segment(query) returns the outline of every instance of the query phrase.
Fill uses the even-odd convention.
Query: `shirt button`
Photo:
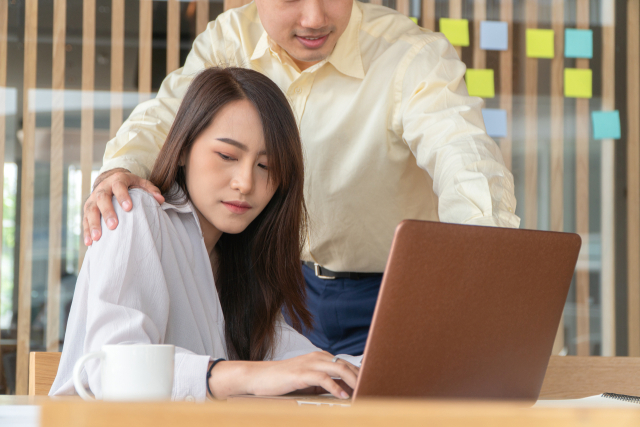
[[[299,94],[301,93],[301,89],[298,87],[299,88],[295,88],[295,93]]]
[[[189,395],[187,397],[186,395],[185,401],[191,402],[195,402],[195,398],[193,396]]]

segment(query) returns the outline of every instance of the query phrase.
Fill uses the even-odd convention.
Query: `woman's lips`
[[[296,36],[300,43],[307,48],[312,49],[317,49],[323,46],[327,39],[329,34],[323,36],[316,39],[312,40],[311,39],[299,36]]]
[[[231,202],[222,202],[224,206],[232,212],[238,214],[242,214],[248,211],[248,210],[252,207],[247,204],[238,204]]]

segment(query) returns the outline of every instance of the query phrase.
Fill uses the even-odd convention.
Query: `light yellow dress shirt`
[[[520,219],[514,214],[516,204],[512,174],[505,167],[498,146],[486,133],[481,112],[482,100],[469,96],[463,79],[466,68],[444,36],[418,27],[408,18],[385,7],[354,2],[350,22],[327,59],[301,72],[284,50],[270,40],[262,26],[254,3],[223,13],[198,36],[184,66],[166,77],[156,98],[138,105],[106,148],[102,172],[121,166],[142,177],[148,177],[188,86],[195,74],[206,67],[230,65],[251,68],[269,76],[288,97],[298,120],[305,156],[305,196],[310,215],[310,231],[303,259],[316,261],[332,271],[383,272],[395,228],[402,219],[416,219],[518,228]]]

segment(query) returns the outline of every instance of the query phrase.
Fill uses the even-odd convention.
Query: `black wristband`
[[[212,370],[217,363],[221,361],[226,361],[226,359],[221,358],[213,361],[209,367],[207,372],[206,379],[206,385],[208,396],[213,399],[215,399],[215,398],[210,388],[209,381],[210,377],[211,379],[211,374]]]

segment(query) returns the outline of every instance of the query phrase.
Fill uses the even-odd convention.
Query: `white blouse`
[[[174,380],[172,396],[174,400],[204,400],[206,396],[206,373],[210,359],[227,358],[222,308],[218,298],[208,254],[206,250],[198,218],[191,203],[178,206],[165,203],[160,206],[152,196],[142,190],[136,189],[130,191],[134,208],[129,212],[123,211],[114,196],[113,202],[119,221],[118,227],[112,231],[102,222],[103,237],[90,247],[86,254],[77,282],[69,318],[60,365],[49,395],[75,395],[72,373],[75,362],[86,353],[100,350],[104,344],[172,344],[176,346]],[[307,339],[285,323],[281,315],[276,327],[277,336],[270,360],[281,360],[320,350]],[[101,393],[99,361],[91,360],[84,366],[83,383],[100,399]]]

